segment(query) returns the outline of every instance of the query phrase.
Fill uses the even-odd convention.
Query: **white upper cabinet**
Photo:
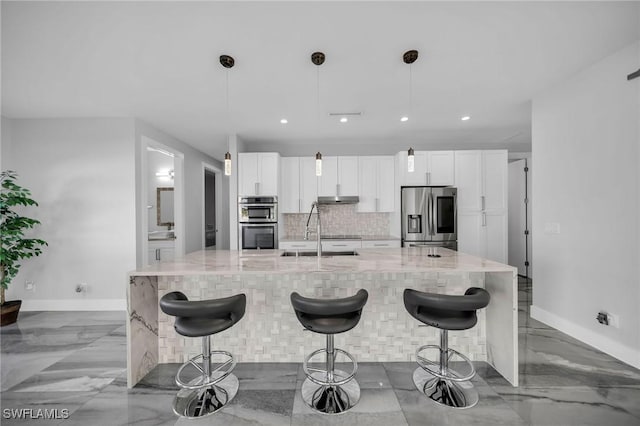
[[[481,202],[482,192],[482,151],[455,151],[455,185],[457,188],[457,206],[458,210],[481,210],[482,206]]]
[[[255,196],[259,195],[274,196],[278,196],[279,172],[279,161],[280,157],[278,153],[238,153],[238,196]]]
[[[318,179],[318,196],[354,196],[358,194],[358,157],[352,156],[342,157],[328,156],[322,158],[322,174]]]
[[[301,203],[300,201],[300,213],[306,213],[310,211],[312,203],[317,200],[318,193],[317,190],[317,177],[315,173],[315,156],[311,157],[300,157],[300,172],[299,176],[300,181],[299,186]]]
[[[313,202],[317,199],[317,179],[315,173],[315,157],[283,157],[281,160],[281,188],[279,202],[279,209],[281,213],[303,213],[309,211]]]
[[[400,186],[423,186],[427,185],[438,186],[449,186],[454,184],[454,176],[455,164],[453,151],[414,151],[414,171],[409,173],[407,163],[408,151],[402,151],[399,156],[400,178]]]
[[[300,190],[300,157],[283,157],[281,160],[281,189],[278,205],[280,213],[299,213],[301,205]]]
[[[394,176],[395,164],[393,156],[364,156],[358,158],[359,188],[359,195],[360,199],[357,208],[358,212],[393,212],[395,209]]]
[[[482,151],[483,169],[483,182],[484,210],[503,210],[507,209],[508,197],[508,154],[506,150]]]
[[[508,176],[508,156],[506,150],[491,150],[487,151],[455,151],[455,185],[458,189],[457,201],[459,210],[506,210],[507,206]]]

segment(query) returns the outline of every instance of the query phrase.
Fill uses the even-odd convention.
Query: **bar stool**
[[[306,375],[301,391],[303,400],[315,411],[325,414],[336,414],[344,412],[355,406],[360,397],[360,388],[354,377],[357,370],[357,363],[354,357],[346,351],[334,347],[334,335],[348,331],[355,327],[359,322],[362,310],[368,299],[368,292],[362,288],[353,296],[340,299],[316,299],[303,297],[296,292],[291,294],[291,302],[298,319],[307,330],[326,335],[326,347],[315,351],[306,357],[303,363],[303,369]],[[336,358],[338,354],[344,355],[351,363],[353,367],[350,373],[335,369]],[[309,362],[313,357],[325,352],[325,369],[310,367]]]
[[[467,330],[477,324],[476,310],[486,307],[490,300],[490,295],[486,290],[475,287],[467,289],[464,296],[447,295],[423,292],[410,289],[404,289],[404,304],[409,314],[422,323],[438,328],[440,332],[440,346],[434,345],[423,345],[416,352],[416,357],[419,367],[414,371],[413,378],[416,387],[429,398],[440,405],[456,408],[469,408],[475,406],[478,401],[478,393],[470,381],[475,375],[475,369],[469,358],[459,352],[448,347],[448,330]],[[460,357],[470,371],[461,373],[449,365],[451,358],[455,355]],[[437,349],[439,353],[439,363],[428,359],[420,353],[430,349]]]
[[[160,301],[160,307],[165,314],[176,317],[174,327],[178,334],[189,337],[202,337],[202,353],[191,359],[180,367],[175,378],[176,383],[181,389],[177,394],[173,402],[173,411],[179,416],[189,418],[200,418],[213,414],[231,401],[237,393],[239,384],[236,376],[232,374],[236,361],[232,354],[226,351],[212,351],[210,347],[210,336],[230,328],[244,316],[246,304],[246,294],[240,294],[225,298],[200,301],[190,301],[183,293],[175,291],[164,295]],[[191,380],[183,379],[181,375],[187,366],[192,366],[200,374]],[[211,370],[212,356],[220,356],[223,360],[217,368]]]

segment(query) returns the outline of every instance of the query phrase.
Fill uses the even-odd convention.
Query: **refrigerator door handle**
[[[429,196],[429,204],[428,209],[430,218],[429,219],[429,232],[432,237],[434,234],[435,229],[434,218],[434,202],[433,195],[430,191]]]

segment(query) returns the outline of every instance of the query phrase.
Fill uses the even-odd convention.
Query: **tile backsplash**
[[[323,235],[359,235],[363,236],[384,235],[390,235],[390,213],[358,213],[356,204],[351,204],[347,205],[324,205],[320,206],[321,223]],[[300,236],[304,235],[308,213],[302,214],[283,214],[283,225],[280,230],[282,237],[288,238]],[[315,211],[309,225],[315,232],[316,222],[316,216]]]

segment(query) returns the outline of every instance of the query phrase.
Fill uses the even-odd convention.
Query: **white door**
[[[281,160],[281,187],[280,196],[278,200],[278,205],[280,213],[299,213],[301,205],[300,188],[301,181],[300,176],[300,157],[283,157]]]
[[[508,230],[509,241],[508,260],[509,264],[518,268],[518,273],[523,276],[527,276],[527,269],[525,263],[527,259],[526,247],[527,239],[524,231],[528,229],[526,218],[526,209],[525,198],[531,197],[526,190],[525,168],[526,160],[519,160],[509,163],[508,167],[509,173]],[[529,268],[529,276],[531,276],[531,268]],[[531,252],[529,252],[529,260],[531,257]],[[529,230],[529,237],[532,235]]]

